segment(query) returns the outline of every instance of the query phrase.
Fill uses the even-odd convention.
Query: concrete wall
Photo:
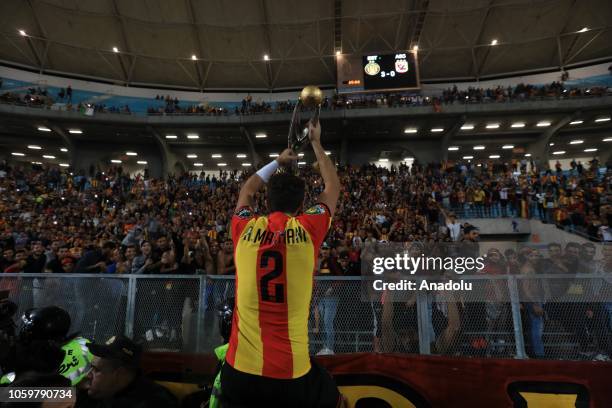
[[[477,219],[467,218],[458,220],[462,223],[467,222],[479,228],[481,235],[512,235],[531,234],[531,225],[530,220],[519,218],[509,218],[475,218]],[[518,232],[513,232],[512,221],[516,221],[518,225],[517,226]]]

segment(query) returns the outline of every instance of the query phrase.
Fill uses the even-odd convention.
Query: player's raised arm
[[[277,158],[260,169],[247,180],[240,190],[239,196],[236,207],[236,210],[246,206],[254,206],[254,196],[270,178],[280,166],[284,166],[290,164],[292,160],[297,160],[297,155],[290,149],[285,149]]]
[[[321,175],[325,185],[324,191],[319,196],[318,201],[325,204],[329,208],[330,214],[333,217],[339,196],[340,192],[340,183],[334,163],[331,160],[325,153],[320,141],[321,131],[320,123],[317,121],[316,126],[309,122],[309,137],[318,162]]]

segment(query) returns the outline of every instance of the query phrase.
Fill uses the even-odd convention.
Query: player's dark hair
[[[289,173],[284,172],[275,174],[271,177],[267,185],[267,189],[268,203],[270,212],[279,211],[289,213],[297,212],[303,204],[305,193],[305,182],[301,178]]]

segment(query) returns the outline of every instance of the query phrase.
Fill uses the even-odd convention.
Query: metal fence
[[[396,292],[380,292],[364,297],[364,288],[369,284],[360,277],[315,278],[309,323],[311,353],[390,352],[512,358],[540,357],[566,359],[588,359],[612,353],[612,276],[585,274],[566,276],[537,275],[463,276],[459,278],[474,285],[472,291],[420,290],[403,293],[400,300]],[[113,335],[123,333],[144,343],[146,349],[191,352],[211,352],[221,341],[218,329],[217,306],[225,299],[234,295],[234,278],[225,276],[127,275],[119,276],[95,275],[4,274],[0,279],[0,290],[9,290],[11,299],[19,305],[19,315],[29,308],[56,305],[67,309],[73,318],[72,329],[95,341],[104,341]],[[426,278],[415,278],[417,284]]]

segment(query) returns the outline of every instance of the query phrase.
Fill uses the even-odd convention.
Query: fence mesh
[[[560,277],[518,275],[489,277],[461,277],[473,285],[472,291],[448,292],[437,290],[421,290],[406,295],[398,301],[392,292],[382,292],[377,296],[360,297],[361,278],[315,278],[308,326],[311,354],[370,352],[418,353],[507,358],[542,357],[558,359],[599,359],[612,354],[612,278],[607,276],[579,275]],[[233,277],[181,276],[103,276],[19,275],[5,274],[0,280],[0,290],[9,290],[10,298],[19,305],[18,316],[29,308],[56,305],[66,309],[72,317],[72,330],[101,343],[113,335],[124,333],[142,342],[147,349],[209,353],[223,341],[219,333],[217,308],[226,300],[233,297],[235,288]]]

